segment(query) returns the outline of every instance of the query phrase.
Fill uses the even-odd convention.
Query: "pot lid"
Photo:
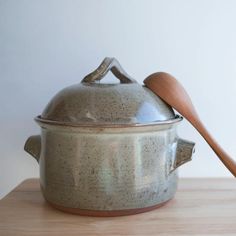
[[[156,122],[161,122],[174,119],[175,115],[173,109],[156,95],[147,88],[139,84],[126,73],[115,58],[105,58],[99,67],[93,72],[88,75],[79,83],[68,87],[62,90],[53,97],[44,110],[41,116],[37,117],[42,121],[61,123],[71,125],[123,125],[146,124]],[[109,84],[100,83],[100,81],[110,70],[120,81],[119,83]]]

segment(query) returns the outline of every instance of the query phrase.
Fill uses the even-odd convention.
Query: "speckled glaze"
[[[98,126],[125,125],[144,124],[174,119],[175,115],[173,109],[146,87],[140,85],[125,72],[114,58],[105,58],[101,65],[93,72],[88,75],[79,83],[68,87],[60,91],[53,97],[44,110],[40,118],[44,120],[57,122],[58,123],[63,123],[63,125],[85,125]],[[104,84],[99,81],[108,73],[109,69],[117,76],[121,83]],[[118,74],[111,68],[118,68],[119,73]]]
[[[40,166],[40,181],[42,192],[46,200],[54,206],[67,211],[79,213],[83,211],[90,215],[99,215],[98,212],[107,212],[103,215],[125,215],[152,209],[168,201],[174,196],[177,186],[177,167],[190,160],[194,149],[194,143],[178,138],[176,131],[176,126],[183,118],[174,115],[173,109],[146,88],[141,86],[132,79],[119,67],[118,62],[111,59],[100,65],[99,69],[86,77],[81,84],[67,88],[58,93],[49,103],[41,115],[35,119],[41,128],[41,135],[30,136],[25,145],[25,150],[37,159]],[[110,85],[98,84],[90,81],[105,75],[106,69],[115,67],[117,69],[111,72],[119,76],[122,83]]]
[[[94,128],[72,127],[56,126],[40,123],[42,130],[41,141],[42,139],[40,156],[38,160],[40,165],[40,181],[43,194],[46,200],[55,204],[70,208],[74,208],[94,210],[116,210],[142,208],[160,204],[172,198],[176,190],[177,182],[177,173],[175,169],[180,165],[191,159],[193,143],[184,141],[176,136],[176,123],[164,125],[118,128]]]
[[[169,119],[173,119],[175,115],[171,107],[169,106],[147,88],[135,82],[128,84],[122,84],[118,83],[114,84],[92,83],[80,83],[64,89],[57,94],[49,103],[43,112],[40,118],[44,120],[49,120],[71,125],[112,125],[119,124],[123,125],[144,124],[153,122],[164,121]]]

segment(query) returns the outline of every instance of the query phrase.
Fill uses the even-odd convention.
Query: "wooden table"
[[[104,218],[73,215],[61,212],[52,208],[44,201],[40,192],[38,179],[29,179],[21,184],[3,199],[0,202],[0,236],[16,235],[17,236],[22,235],[26,236],[43,235],[67,236],[72,235],[135,235],[203,235],[236,235],[236,179],[180,179],[179,188],[175,198],[166,205],[161,208],[150,212],[129,216]]]

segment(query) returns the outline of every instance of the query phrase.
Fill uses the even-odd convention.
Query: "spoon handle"
[[[194,121],[193,119],[189,120],[192,125],[196,128],[201,135],[206,141],[212,149],[222,162],[232,174],[236,177],[236,163],[226,152],[217,142],[213,137],[208,131],[200,119],[195,117]]]

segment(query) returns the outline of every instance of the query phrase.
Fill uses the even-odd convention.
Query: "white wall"
[[[202,118],[206,125],[226,150],[232,155],[236,154],[235,124],[236,104],[236,1],[196,0],[128,0],[98,0],[75,1],[43,0],[39,1],[23,0],[0,0],[0,131],[0,197],[4,195],[25,178],[38,177],[38,166],[35,160],[23,151],[24,142],[28,136],[39,133],[39,128],[32,119],[39,114],[52,96],[59,90],[67,86],[78,82],[88,73],[95,69],[105,56],[113,56],[117,58],[126,70],[130,74],[141,83],[146,76],[156,71],[165,71],[174,74],[188,91]],[[202,177],[231,176],[200,136],[185,120],[179,128],[179,133],[182,137],[195,141],[197,145],[193,161],[180,168],[180,175],[184,177]]]

